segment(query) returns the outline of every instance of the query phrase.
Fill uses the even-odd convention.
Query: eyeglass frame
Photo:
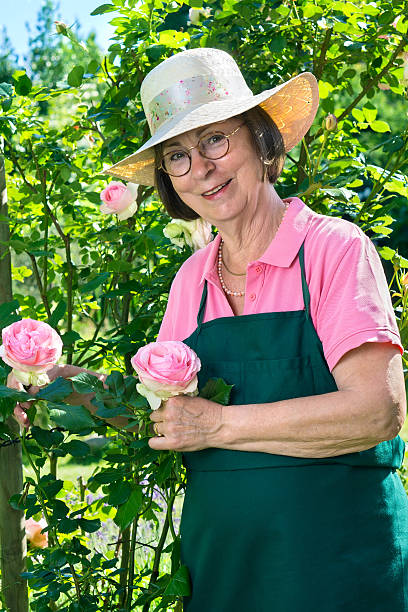
[[[227,155],[230,149],[230,137],[236,133],[239,129],[245,125],[245,122],[241,124],[230,133],[226,134],[221,130],[215,131],[205,135],[200,138],[195,146],[189,147],[182,147],[183,151],[187,153],[189,160],[189,167],[187,171],[180,175],[175,175],[171,174],[165,169],[163,165],[164,157],[172,152],[167,153],[163,155],[159,166],[156,167],[160,170],[163,170],[167,175],[172,177],[179,178],[186,175],[190,172],[192,164],[192,158],[190,152],[194,149],[198,149],[200,155],[206,159],[215,160],[221,159]],[[227,138],[228,144],[227,150],[224,154],[219,157],[214,158],[210,158],[204,155],[199,148],[201,140],[202,140],[212,134],[221,134]]]

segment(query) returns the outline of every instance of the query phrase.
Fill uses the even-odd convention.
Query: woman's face
[[[240,129],[230,137],[230,144],[228,153],[224,157],[215,160],[207,159],[201,155],[197,148],[190,151],[191,159],[191,169],[186,175],[179,177],[170,177],[174,188],[181,199],[201,217],[216,225],[220,222],[235,218],[245,211],[249,214],[248,205],[251,200],[256,202],[256,194],[262,184],[262,165],[255,151],[250,132],[240,117],[234,117],[227,120],[211,124],[185,133],[165,142],[163,149],[164,154],[183,148],[188,148],[197,145],[199,139],[218,131],[228,135],[241,125]]]

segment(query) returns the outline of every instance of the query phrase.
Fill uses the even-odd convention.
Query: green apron
[[[408,499],[396,470],[402,463],[405,445],[400,436],[367,450],[330,458],[314,459],[212,448],[183,454],[187,472],[187,485],[181,523],[182,560],[190,569],[193,596],[184,599],[184,612],[408,612]],[[304,310],[225,317],[203,323],[207,292],[205,283],[198,316],[198,327],[185,342],[198,353],[203,365],[198,379],[201,388],[209,377],[220,377],[234,386],[230,404],[248,404],[270,402],[337,391],[337,386],[324,358],[323,349],[310,317],[310,297],[305,277],[303,244],[299,252]]]

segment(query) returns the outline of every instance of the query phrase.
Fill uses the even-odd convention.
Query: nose
[[[215,161],[204,157],[199,151],[199,150],[195,148],[190,152],[191,158],[191,172],[193,177],[200,179],[205,178],[215,167]]]

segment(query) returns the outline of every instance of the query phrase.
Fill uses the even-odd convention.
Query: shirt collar
[[[303,201],[296,197],[283,200],[289,204],[276,234],[266,251],[257,261],[279,267],[289,267],[295,259],[304,240],[307,234],[313,218],[315,214]],[[218,284],[217,268],[218,258],[218,250],[221,239],[219,233],[212,242],[207,246],[208,252],[200,282],[201,284],[205,280]]]
[[[281,223],[275,236],[267,249],[259,259],[260,262],[279,267],[290,267],[297,255],[310,227],[313,217],[316,214],[297,197],[293,197],[283,201],[289,204]]]

